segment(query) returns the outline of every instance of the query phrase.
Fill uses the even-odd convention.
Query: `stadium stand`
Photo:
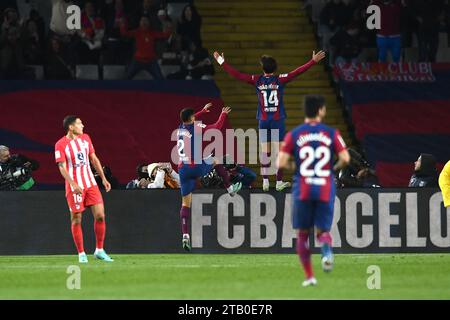
[[[203,19],[202,36],[204,40],[204,46],[208,48],[211,53],[215,50],[224,53],[229,62],[242,72],[260,74],[259,58],[264,54],[269,54],[276,58],[279,66],[279,73],[292,71],[300,65],[310,60],[312,51],[320,49],[317,44],[312,26],[300,1],[293,0],[273,1],[265,0],[257,2],[253,0],[240,1],[236,0],[226,1],[196,0],[196,5]],[[305,94],[315,93],[322,94],[326,97],[328,115],[325,123],[338,127],[346,141],[351,144],[347,126],[342,115],[342,107],[337,103],[335,94],[323,65],[317,65],[287,86],[285,93],[285,100],[286,111],[288,115],[287,126],[289,130],[303,121],[302,99]],[[257,127],[256,112],[257,103],[254,91],[251,87],[236,81],[220,68],[216,68],[215,80],[221,91],[221,96],[226,104],[240,111],[230,113],[230,120],[234,128],[250,129]],[[251,168],[259,173],[259,167],[255,165]],[[258,179],[258,186],[262,182]]]

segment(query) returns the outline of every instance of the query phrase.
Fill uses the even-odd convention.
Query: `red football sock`
[[[330,233],[328,232],[323,232],[317,236],[318,240],[321,244],[327,243],[325,244],[332,245],[332,238]]]
[[[182,223],[182,233],[184,234],[188,234],[189,232],[189,220],[191,213],[191,209],[188,207],[182,206],[181,210],[180,211],[180,216]]]
[[[301,230],[298,234],[297,241],[297,252],[304,269],[306,278],[308,279],[314,276],[312,268],[311,259],[311,253],[308,242],[309,232],[301,232]]]
[[[105,236],[106,226],[105,220],[99,221],[96,220],[94,223],[94,230],[96,238],[96,248],[99,249],[103,249]]]
[[[77,250],[78,253],[80,253],[84,252],[83,237],[82,228],[81,224],[72,224],[71,227],[73,237]]]

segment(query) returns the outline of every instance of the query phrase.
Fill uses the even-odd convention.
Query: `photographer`
[[[376,174],[374,170],[370,168],[370,164],[357,152],[350,148],[348,150],[351,156],[351,160],[350,164],[339,172],[337,184],[343,188],[369,188],[380,187]]]
[[[39,166],[37,162],[19,154],[11,155],[8,147],[0,145],[0,190],[4,191],[6,190],[10,191],[17,190],[29,190],[36,184],[32,177],[32,171],[37,170]]]
[[[256,179],[257,175],[251,169],[244,166],[235,164],[226,154],[223,159],[224,167],[228,172],[230,176],[230,182],[234,184],[240,182],[242,183],[243,188],[252,188],[253,184]],[[215,170],[212,170],[209,174],[201,178],[201,184],[206,188],[222,187],[222,180]]]
[[[178,174],[172,167],[170,163],[153,163],[148,165],[144,164],[139,165],[136,170],[137,172],[138,178],[131,181],[127,184],[126,188],[129,189],[164,189],[162,188],[176,189],[180,187],[180,179]]]

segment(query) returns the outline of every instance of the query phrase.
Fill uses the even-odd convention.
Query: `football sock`
[[[96,220],[94,223],[94,230],[96,238],[96,248],[99,249],[103,249],[105,236],[106,226],[105,220],[99,221]]]
[[[304,270],[306,278],[308,279],[314,276],[312,268],[311,259],[311,252],[309,247],[308,240],[309,232],[305,232],[299,231],[297,239],[297,252]]]
[[[220,164],[216,164],[214,168],[216,169],[216,171],[223,181],[224,187],[228,189],[229,188],[231,184],[229,175],[224,166]]]
[[[322,255],[327,256],[331,253],[332,239],[331,234],[328,232],[323,232],[319,234],[317,238],[321,245],[322,249]]]
[[[180,214],[182,225],[182,233],[184,234],[188,234],[189,232],[188,228],[189,224],[189,220],[191,212],[189,207],[182,206],[181,211],[180,209]]]
[[[283,178],[283,171],[282,169],[278,169],[276,173],[276,178],[277,182],[281,182]]]
[[[262,152],[261,167],[261,174],[263,178],[264,179],[268,180],[268,168],[270,168],[270,157],[271,153],[269,152]]]
[[[84,252],[83,237],[82,228],[81,224],[72,224],[71,226],[72,236],[73,234],[73,239],[75,243],[77,250],[78,253],[82,253]]]

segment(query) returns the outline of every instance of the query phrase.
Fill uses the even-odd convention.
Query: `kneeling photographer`
[[[0,191],[13,191],[18,190],[20,191],[32,189],[35,185],[35,181],[32,177],[32,172],[38,169],[39,166],[37,161],[30,159],[23,155],[17,154],[11,155],[8,147],[4,146],[0,146]]]
[[[225,168],[230,176],[230,182],[234,184],[235,183],[241,182],[244,188],[252,188],[257,176],[250,168],[241,165],[235,164],[228,154],[223,157],[223,163]],[[205,188],[217,188],[215,187],[223,188],[223,182],[221,177],[217,173],[214,168],[212,171],[200,179],[201,184]]]
[[[374,170],[370,168],[370,164],[357,152],[350,148],[348,150],[351,156],[351,161],[349,165],[345,168],[341,170],[337,176],[337,185],[342,188],[375,188],[380,187],[376,174]]]

